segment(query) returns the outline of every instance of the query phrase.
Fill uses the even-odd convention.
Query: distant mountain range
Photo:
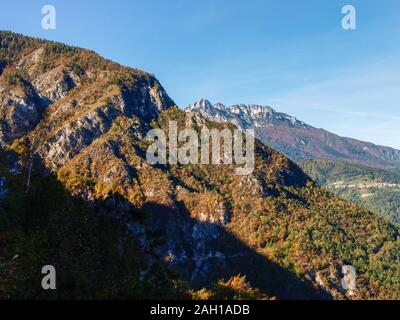
[[[372,143],[360,141],[352,138],[341,137],[328,131],[311,126],[289,115],[277,112],[269,106],[240,104],[227,107],[219,103],[213,105],[207,100],[203,99],[187,107],[185,111],[197,112],[207,119],[214,121],[231,122],[238,126],[240,129],[254,128],[257,136],[262,142],[276,150],[280,151],[293,160],[320,159],[341,160],[349,162],[361,164],[366,166],[384,169],[396,169],[400,168],[400,151],[389,147],[379,146]]]

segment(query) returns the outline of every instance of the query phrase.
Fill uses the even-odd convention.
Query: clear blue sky
[[[400,149],[400,1],[396,0],[201,0],[119,0],[112,1],[92,0],[50,0],[46,1],[28,0],[1,0],[0,28],[92,49],[106,57],[126,65],[140,68],[155,74],[178,105],[182,107],[203,97],[212,101],[226,104],[247,103],[268,104],[276,109],[293,115],[315,126],[324,128],[339,134],[394,147]],[[54,4],[57,10],[57,30],[48,31],[41,29],[41,7],[46,4]],[[353,4],[357,10],[357,30],[342,30],[341,25],[341,7],[346,4]]]

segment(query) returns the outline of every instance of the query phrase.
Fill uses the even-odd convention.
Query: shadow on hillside
[[[168,244],[164,251],[170,258],[169,265],[178,269],[180,274],[196,288],[206,287],[222,279],[227,280],[231,277],[238,274],[246,276],[247,280],[254,288],[258,288],[267,294],[276,296],[280,299],[296,300],[301,299],[328,299],[332,298],[327,292],[315,289],[309,282],[299,280],[294,273],[271,261],[246,245],[223,227],[218,225],[193,219],[183,203],[179,203],[176,209],[153,203],[147,203],[144,208],[149,212],[152,228],[162,230],[168,240]]]
[[[112,194],[107,200],[100,202],[84,202],[78,197],[72,196],[58,180],[53,175],[48,173],[40,160],[36,159],[35,170],[29,192],[25,194],[24,189],[19,192],[28,198],[24,207],[24,229],[28,226],[33,229],[39,228],[46,234],[49,239],[58,238],[59,233],[65,235],[58,240],[50,242],[58,248],[57,241],[63,244],[64,250],[61,255],[59,251],[55,249],[54,264],[58,265],[64,263],[73,257],[77,265],[77,270],[87,260],[95,262],[98,257],[85,257],[85,261],[80,262],[80,253],[73,251],[81,247],[77,237],[73,236],[76,231],[85,234],[86,230],[91,230],[90,226],[80,223],[86,219],[93,222],[101,216],[106,214],[126,223],[135,221],[140,224],[144,223],[150,231],[158,231],[166,244],[161,244],[159,254],[165,258],[166,265],[179,273],[186,280],[196,288],[208,287],[220,279],[226,280],[235,275],[244,275],[252,286],[281,299],[327,299],[331,298],[327,293],[316,289],[309,283],[300,280],[290,271],[270,261],[245,244],[220,225],[201,221],[192,218],[184,203],[178,202],[174,208],[154,203],[148,203],[142,208],[147,212],[146,217],[142,221],[138,221],[139,216],[130,216],[132,207],[127,200],[118,194]],[[81,217],[81,212],[95,214],[94,220]],[[15,162],[15,157],[9,154],[8,158]],[[22,171],[20,181],[25,181]],[[72,236],[65,237],[70,231]],[[58,226],[62,230],[55,230]]]

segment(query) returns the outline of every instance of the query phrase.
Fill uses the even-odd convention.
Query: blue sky
[[[46,1],[2,0],[0,15],[0,28],[92,49],[106,57],[126,65],[139,68],[154,73],[177,104],[182,107],[203,97],[212,101],[226,104],[247,103],[268,104],[280,111],[289,113],[317,127],[322,127],[335,133],[400,149],[400,1],[396,0],[201,0],[124,0],[106,1],[50,0]],[[57,10],[57,30],[43,30],[41,26],[41,7],[47,4],[53,4]],[[357,30],[344,30],[341,26],[341,8],[347,4],[354,5],[357,11]]]

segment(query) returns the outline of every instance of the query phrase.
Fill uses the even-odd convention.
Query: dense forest
[[[306,173],[321,185],[335,193],[346,200],[357,203],[396,225],[400,225],[400,172],[377,169],[341,161],[323,160],[307,160],[299,163]]]

